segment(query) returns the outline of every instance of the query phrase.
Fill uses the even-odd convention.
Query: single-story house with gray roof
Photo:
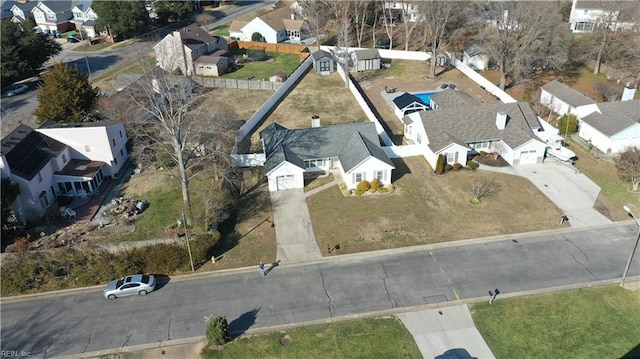
[[[392,100],[395,106],[394,108],[394,112],[401,121],[403,117],[413,112],[429,110],[430,106],[424,103],[421,99],[414,95],[410,93],[405,93],[401,95],[396,97]]]
[[[448,164],[458,163],[465,165],[471,156],[475,155],[481,151],[499,153],[511,166],[540,163],[544,160],[546,144],[535,136],[533,132],[539,130],[540,124],[535,114],[527,103],[504,103],[487,106],[465,106],[434,111],[414,112],[403,118],[405,137],[409,142],[424,146],[424,156],[431,166],[435,168],[438,156],[442,154]]]
[[[449,109],[456,108],[460,108],[470,106],[480,106],[480,104],[470,95],[465,92],[453,90],[454,89],[445,89],[434,94],[430,96],[430,107],[435,110]]]
[[[337,168],[348,189],[354,189],[358,183],[364,180],[370,181],[377,178],[385,185],[391,183],[392,170],[396,168],[380,146],[380,141],[373,122],[363,123],[290,130],[276,123],[272,123],[260,133],[266,161],[264,165],[270,191],[275,191],[304,188],[304,173],[327,171],[332,168]]]
[[[610,102],[597,104],[597,111],[594,111],[587,115],[579,118],[579,130],[578,135],[605,153],[612,154],[623,152],[629,147],[640,147],[640,100],[630,100],[628,101]]]
[[[362,71],[371,70],[379,70],[381,67],[381,59],[379,53],[377,49],[362,49],[360,50],[356,50],[351,53],[351,55],[353,66],[358,72]]]
[[[571,114],[575,114],[579,116],[586,108],[592,108],[596,103],[596,101],[569,87],[556,80],[554,80],[541,87],[540,103],[541,103],[554,112],[560,115]]]

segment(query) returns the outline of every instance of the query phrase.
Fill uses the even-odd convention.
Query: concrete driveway
[[[277,259],[285,263],[291,263],[318,259],[322,257],[315,238],[309,212],[305,198],[304,190],[300,189],[295,189],[291,190],[286,190],[270,193],[277,241]]]
[[[521,176],[528,179],[568,216],[570,225],[574,227],[582,227],[609,224],[613,222],[593,208],[600,191],[600,187],[571,165],[548,158],[544,163],[540,164],[509,167],[499,167],[481,166],[480,169]]]
[[[454,358],[467,359],[478,358],[487,359],[495,357],[475,326],[467,305],[457,305],[448,307],[396,314],[412,335],[424,359],[425,358]]]

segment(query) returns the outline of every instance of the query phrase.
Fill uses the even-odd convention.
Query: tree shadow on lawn
[[[258,190],[266,181],[266,178],[261,178],[258,182],[247,190],[242,196],[238,203],[232,210],[228,218],[221,223],[218,229],[222,238],[217,247],[216,253],[223,253],[235,247],[240,241],[243,238],[268,221],[272,224],[271,216],[267,216],[260,222],[245,233],[241,233],[237,232],[236,227],[238,224],[252,218],[256,218],[261,215],[271,206],[270,197],[268,193]]]

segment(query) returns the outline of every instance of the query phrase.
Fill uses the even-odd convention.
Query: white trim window
[[[56,14],[52,12],[47,11],[46,14],[46,19],[49,21],[56,21]]]
[[[445,163],[450,164],[456,163],[455,162],[456,158],[455,154],[457,154],[454,152],[444,153],[445,161]]]
[[[43,180],[43,178],[40,172],[38,172],[37,175],[38,182],[41,183]]]
[[[325,159],[311,159],[309,160],[304,160],[304,164],[305,168],[323,168],[325,164]]]
[[[382,182],[386,180],[386,171],[384,170],[378,170],[374,171],[374,178],[375,178]]]
[[[39,201],[43,209],[44,209],[48,208],[49,204],[49,200],[45,191],[43,191],[39,197]]]
[[[421,144],[422,142],[421,134],[419,133],[417,133],[416,140],[418,144]]]
[[[353,176],[354,183],[358,183],[366,179],[365,173],[361,172],[357,172],[359,173],[354,173]]]

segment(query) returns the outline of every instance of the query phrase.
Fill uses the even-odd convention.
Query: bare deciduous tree
[[[405,35],[404,48],[405,51],[409,51],[409,45],[411,37],[415,28],[421,21],[423,17],[423,13],[419,7],[420,2],[416,1],[400,1],[399,3],[401,7],[401,14],[404,31]],[[415,16],[412,19],[412,13]]]
[[[320,42],[321,32],[325,31],[325,27],[328,22],[330,15],[323,1],[311,0],[298,0],[297,2],[302,16],[307,22],[309,25],[309,29],[315,37],[318,50],[320,49]]]
[[[640,148],[636,147],[631,147],[614,158],[614,159],[617,170],[620,177],[631,182],[633,192],[638,191],[640,184]]]
[[[348,74],[350,66],[349,46],[351,46],[353,36],[352,29],[352,20],[353,4],[351,1],[331,0],[324,0],[325,5],[335,22],[338,32],[337,36],[336,51],[338,66],[340,66],[346,74]],[[348,77],[345,80],[345,86],[348,87]]]
[[[490,179],[482,178],[483,179],[476,180],[472,182],[471,187],[472,201],[477,202],[482,198],[488,195],[494,194],[497,188],[497,185],[494,179]]]
[[[392,7],[385,7],[386,0],[378,0],[378,3],[376,5],[377,8],[382,15],[383,19],[384,19],[383,24],[386,33],[389,40],[389,48],[392,49],[393,47],[393,30],[396,25],[395,22],[395,17],[391,8]]]
[[[438,52],[444,47],[444,41],[449,31],[449,27],[453,21],[456,15],[456,7],[460,7],[461,3],[444,0],[430,0],[426,1],[421,1],[418,6],[418,11],[424,24],[425,36],[429,36],[430,44],[427,48],[431,53],[430,69],[428,76],[431,80],[435,78],[436,60]]]
[[[493,152],[494,158],[496,161],[501,154],[502,156],[507,149],[507,148],[506,144],[502,141],[496,141],[491,143],[491,148]]]
[[[531,64],[537,59],[537,53],[547,53],[548,47],[555,43],[550,40],[560,33],[561,19],[560,8],[556,2],[495,1],[486,3],[478,3],[478,13],[483,17],[485,25],[478,37],[484,50],[492,57],[500,71],[500,88],[505,89],[508,79],[512,85],[520,80],[523,74],[531,68]]]
[[[152,162],[161,154],[169,157],[174,166],[167,168],[166,174],[177,181],[181,188],[185,214],[187,215],[187,222],[191,220],[191,204],[189,192],[189,184],[191,179],[207,170],[212,170],[215,179],[226,178],[231,161],[230,154],[234,144],[238,123],[233,113],[222,107],[206,113],[196,110],[203,100],[195,83],[189,78],[169,74],[157,68],[142,78],[135,91],[130,92],[130,103],[144,111],[144,115],[132,120],[130,138],[134,144],[132,154],[136,161],[144,165]]]
[[[358,47],[362,47],[362,43],[368,26],[368,22],[370,18],[372,9],[371,8],[371,0],[353,0],[353,19]]]

